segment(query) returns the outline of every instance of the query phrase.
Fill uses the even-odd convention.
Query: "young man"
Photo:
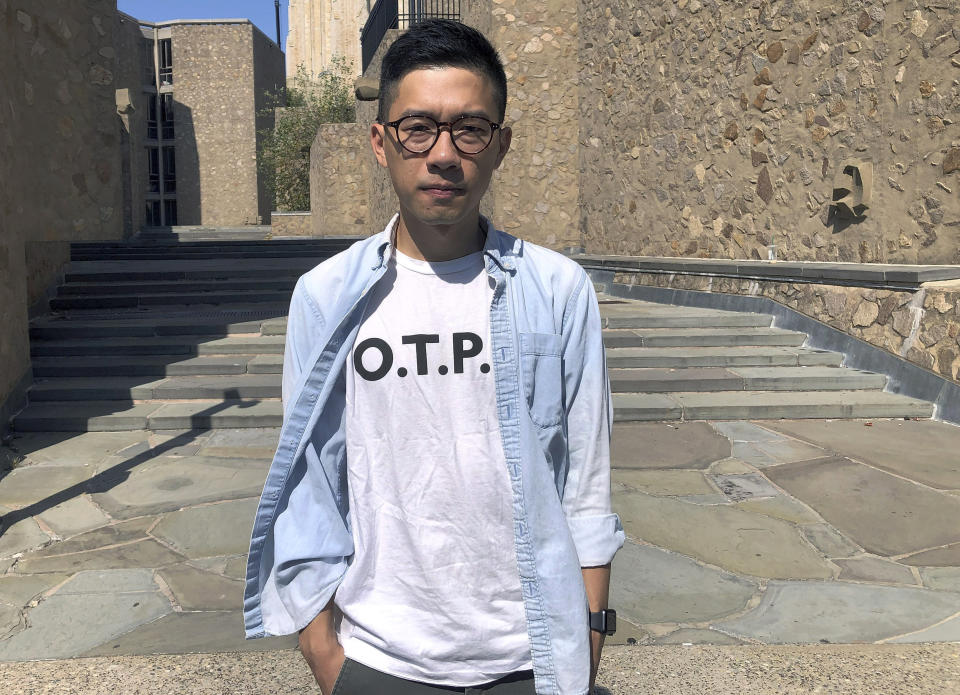
[[[478,32],[456,22],[436,20],[417,25],[399,37],[383,58],[379,120],[370,128],[374,155],[388,171],[399,199],[399,212],[382,233],[360,242],[301,277],[291,303],[283,374],[284,426],[254,524],[244,613],[248,637],[299,632],[301,649],[325,695],[424,695],[445,692],[582,695],[591,689],[604,637],[615,621],[606,604],[610,561],[623,542],[623,529],[610,507],[608,452],[611,412],[598,310],[592,286],[584,271],[566,257],[506,235],[479,214],[479,202],[510,146],[511,130],[503,126],[507,83],[496,51]]]

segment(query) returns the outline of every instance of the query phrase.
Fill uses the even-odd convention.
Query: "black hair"
[[[507,91],[506,78],[502,62],[496,50],[478,30],[456,21],[445,19],[429,19],[414,25],[399,36],[386,52],[382,60],[379,88],[378,121],[386,119],[399,82],[408,73],[417,69],[437,67],[455,67],[467,69],[486,77],[492,84],[498,111],[498,118],[501,122],[505,114]]]

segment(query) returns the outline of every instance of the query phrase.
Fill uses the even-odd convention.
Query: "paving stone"
[[[0,558],[8,558],[16,554],[41,546],[50,541],[49,537],[43,532],[31,517],[20,521],[7,528],[3,528],[0,538]]]
[[[924,585],[931,589],[955,592],[960,593],[960,567],[921,567],[919,571]]]
[[[753,442],[741,442],[737,441],[732,444],[732,457],[757,467],[764,467],[772,465],[776,465],[783,462],[778,460],[771,454],[761,449],[757,443]]]
[[[891,643],[914,643],[947,642],[960,643],[960,615],[939,624],[918,632],[913,633],[896,639],[890,640]]]
[[[732,441],[754,442],[769,441],[777,441],[785,439],[783,436],[750,422],[744,421],[728,421],[726,422],[711,422],[710,425],[720,433],[727,437]]]
[[[94,473],[94,468],[71,466],[73,467],[43,466],[17,468],[0,479],[0,504],[18,506],[27,506],[83,482]]]
[[[951,567],[960,567],[960,543],[956,543],[942,548],[937,548],[925,551],[899,559],[904,564],[914,566]]]
[[[776,497],[756,499],[749,499],[738,503],[736,507],[745,511],[757,513],[798,524],[810,523],[819,521],[819,517],[805,505],[784,494]]]
[[[737,475],[746,474],[754,472],[754,468],[736,458],[729,458],[715,463],[710,466],[709,471],[711,474],[726,475]]]
[[[151,654],[168,654],[242,652],[290,649],[297,647],[297,634],[281,637],[270,637],[254,640],[244,640],[242,612],[174,612],[148,624],[144,624],[129,632],[112,638],[84,652],[81,656],[117,656]]]
[[[663,645],[700,644],[723,645],[732,645],[743,644],[742,641],[736,638],[714,630],[706,629],[683,628],[672,633],[658,638],[654,640],[654,644]]]
[[[879,558],[865,556],[853,558],[836,560],[836,564],[842,568],[839,579],[846,580],[885,583],[917,585],[917,582],[910,569],[902,565]]]
[[[689,558],[658,548],[641,545],[628,541],[613,560],[610,601],[627,620],[641,625],[645,623],[680,623],[701,622],[719,618],[743,609],[756,590],[756,584],[746,579],[700,565]]]
[[[26,557],[18,563],[17,570],[23,573],[64,572],[76,572],[87,570],[160,567],[181,562],[183,557],[173,552],[153,539],[149,539],[125,545],[64,555],[44,557]]]
[[[43,575],[12,576],[0,577],[0,602],[19,607],[25,606],[34,598],[66,580],[70,576],[65,574],[47,574]]]
[[[862,549],[827,524],[823,523],[804,525],[802,531],[807,540],[822,552],[829,558],[838,558],[849,557],[859,552]]]
[[[77,656],[115,636],[127,632],[140,625],[155,620],[172,611],[169,602],[159,593],[145,593],[109,594],[94,594],[54,595],[28,612],[29,627],[0,642],[0,661],[67,658]]]
[[[690,495],[680,496],[675,499],[699,505],[729,505],[729,499],[721,493],[714,493],[716,494],[702,495]]]
[[[763,497],[772,497],[782,495],[782,492],[770,484],[768,480],[758,473],[750,473],[741,475],[712,475],[711,477],[718,488],[730,499],[737,502],[748,499]]]
[[[225,576],[236,579],[245,579],[246,575],[247,561],[247,555],[240,555],[232,558],[228,561],[224,569]]]
[[[279,439],[281,428],[239,428],[237,429],[225,429],[213,431],[204,443],[204,447],[247,447],[276,449]]]
[[[61,537],[70,537],[82,532],[98,528],[110,523],[111,519],[85,495],[81,495],[51,508],[39,515],[40,519],[56,533]]]
[[[944,519],[960,519],[960,499],[937,492],[845,458],[833,458],[824,460],[792,464],[770,468],[765,472],[774,483],[813,508],[828,522],[872,553],[885,556],[898,555],[960,541],[960,524],[943,524]]]
[[[234,610],[243,605],[243,582],[230,579],[183,564],[160,569],[158,573],[171,590],[180,606],[185,610]]]
[[[620,483],[629,488],[656,495],[680,495],[715,494],[716,491],[701,472],[684,470],[646,470],[614,469],[611,477],[613,481]]]
[[[198,558],[229,554],[238,554],[247,551],[258,499],[252,498],[192,508],[169,514],[153,529],[153,535],[168,542],[189,558]],[[212,535],[209,529],[218,529],[218,533]]]
[[[712,463],[730,456],[730,444],[726,437],[718,434],[706,422],[688,422],[675,424],[653,423],[614,423],[611,450],[611,464],[615,468],[668,469],[705,469]]]
[[[154,570],[149,568],[133,568],[90,571],[82,571],[73,576],[69,581],[57,590],[56,595],[87,594],[110,594],[150,592],[157,591],[158,587],[153,578]]]
[[[0,642],[25,628],[25,619],[22,611],[18,608],[14,606],[0,603]]]
[[[128,479],[93,497],[95,501],[115,517],[123,518],[141,514],[174,511],[187,506],[208,502],[249,497],[260,494],[268,471],[267,465],[252,465],[249,459],[224,459],[213,457],[195,457],[182,459],[162,457],[151,462],[151,466],[133,472]]]
[[[833,577],[832,567],[805,542],[795,528],[784,521],[723,506],[702,506],[668,498],[651,496],[638,492],[613,494],[614,508],[619,512],[628,536],[693,557],[728,570],[759,577],[811,579]]]
[[[818,459],[830,456],[830,452],[797,440],[786,440],[759,442],[755,443],[756,447],[777,463],[788,463]]]
[[[628,645],[650,644],[652,638],[651,633],[642,627],[637,626],[625,619],[623,619],[618,615],[617,631],[614,635],[605,637],[605,645],[613,646]]]
[[[156,521],[157,517],[142,517],[135,519],[117,523],[95,530],[84,533],[71,539],[54,543],[40,551],[33,553],[33,557],[43,557],[92,550],[147,538],[147,530]]]
[[[768,585],[759,605],[747,614],[732,620],[719,622],[714,626],[731,634],[773,644],[794,643],[815,643],[825,640],[833,643],[872,642],[921,629],[956,613],[960,602],[960,595],[906,587],[875,586],[834,582],[804,582],[772,581]]]
[[[13,448],[24,455],[28,465],[81,466],[94,466],[106,457],[146,439],[147,433],[143,431],[125,431],[121,432],[90,432],[82,433],[48,432],[24,433],[16,435],[12,443]]]
[[[872,427],[865,427],[863,422],[835,420],[831,421],[781,421],[769,423],[770,427],[830,449],[840,455],[863,462],[939,489],[950,490],[960,489],[960,456],[944,456],[943,452],[960,451],[960,427],[932,421],[878,420],[872,422]]]

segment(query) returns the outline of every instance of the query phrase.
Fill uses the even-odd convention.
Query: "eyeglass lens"
[[[420,153],[430,150],[438,138],[438,123],[431,118],[426,116],[409,116],[397,122],[397,130],[400,143],[411,152]],[[464,117],[451,124],[451,133],[454,144],[462,153],[475,154],[487,147],[493,136],[493,127],[486,119],[475,117]]]

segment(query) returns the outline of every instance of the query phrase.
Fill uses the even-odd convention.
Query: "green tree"
[[[260,114],[271,117],[277,107],[286,106],[277,111],[274,127],[261,130],[257,164],[273,188],[276,209],[282,211],[310,210],[310,188],[309,184],[310,148],[320,125],[324,123],[354,122],[355,116],[355,101],[353,93],[353,65],[343,57],[334,57],[331,68],[314,77],[310,76],[303,65],[298,66],[296,76],[289,80],[285,94],[268,93],[268,106]]]

